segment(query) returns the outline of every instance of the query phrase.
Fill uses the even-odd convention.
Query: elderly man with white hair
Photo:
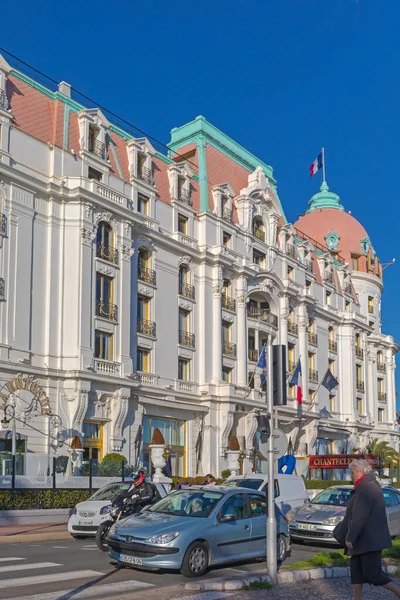
[[[370,465],[366,460],[356,459],[349,465],[351,476],[354,486],[347,507],[345,518],[335,529],[334,536],[340,544],[344,546],[351,557],[350,564],[351,582],[354,586],[354,600],[362,600],[363,584],[367,583],[371,585],[383,587],[394,593],[396,597],[400,598],[400,590],[384,572],[382,568],[381,559],[382,550],[391,546],[392,544],[387,521],[384,498],[382,490]]]

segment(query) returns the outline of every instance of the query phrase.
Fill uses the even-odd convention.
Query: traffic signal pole
[[[275,475],[274,470],[275,466],[274,453],[274,429],[273,410],[274,412],[273,397],[274,390],[273,381],[273,358],[272,337],[269,333],[267,341],[267,375],[266,398],[268,417],[270,424],[270,434],[268,440],[268,470],[267,527],[267,572],[271,579],[272,584],[276,584],[277,578],[277,526],[275,514]]]

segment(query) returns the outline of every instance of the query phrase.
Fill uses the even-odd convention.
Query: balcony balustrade
[[[117,306],[111,303],[99,301],[96,305],[96,316],[107,319],[111,321],[118,321],[118,310]]]
[[[137,333],[148,336],[152,337],[156,337],[156,324],[153,322],[148,320],[140,319],[137,322]]]
[[[191,348],[195,348],[195,334],[186,331],[180,330],[179,333],[179,344]]]
[[[223,354],[227,356],[234,357],[236,357],[236,345],[235,343],[227,342],[223,342]]]
[[[118,264],[118,250],[110,246],[103,244],[97,244],[96,249],[96,256],[106,261],[114,264]]]
[[[147,269],[146,263],[141,263],[139,260],[138,269],[138,279],[143,282],[151,284],[155,286],[156,284],[156,273],[155,271],[148,268]]]
[[[89,152],[104,160],[107,160],[108,156],[107,152],[106,145],[105,143],[100,141],[101,140],[90,140],[89,145]]]
[[[195,299],[195,287],[192,285],[188,284],[184,282],[180,282],[179,289],[179,293],[180,295],[193,300]]]

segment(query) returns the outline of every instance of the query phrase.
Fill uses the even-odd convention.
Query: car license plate
[[[93,521],[85,520],[78,522],[78,526],[93,526]]]
[[[312,524],[306,523],[296,523],[296,529],[306,530],[311,531],[315,531],[317,530],[317,526]]]
[[[121,554],[119,556],[119,561],[123,562],[140,566],[143,564],[143,560],[141,558],[137,558],[129,555]]]

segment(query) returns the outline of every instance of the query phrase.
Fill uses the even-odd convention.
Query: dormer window
[[[151,170],[148,166],[148,161],[146,155],[141,152],[137,152],[137,177],[143,181],[151,185],[153,183],[153,179]]]
[[[253,235],[259,240],[265,242],[265,231],[263,222],[261,218],[262,217],[256,217],[254,218],[253,223]]]
[[[95,155],[104,160],[107,160],[107,155],[106,146],[104,142],[99,139],[99,129],[91,125],[89,127],[88,148],[89,152]]]
[[[190,183],[188,180],[187,180],[182,176],[178,176],[178,200],[190,206],[192,206]]]
[[[146,216],[150,215],[149,214],[149,198],[141,194],[138,194],[138,212]]]
[[[226,196],[222,196],[222,218],[230,223],[234,224],[233,216],[232,203],[231,199]]]

